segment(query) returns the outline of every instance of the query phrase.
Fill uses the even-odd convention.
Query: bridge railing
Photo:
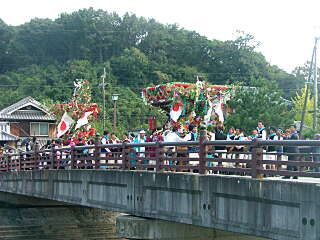
[[[130,143],[99,145],[101,144],[48,149],[43,151],[29,152],[25,152],[0,155],[0,171],[20,171],[54,169],[126,169],[160,171],[197,172],[201,174],[214,173],[248,175],[254,178],[261,178],[265,176],[275,176],[296,177],[300,176],[309,177],[320,177],[320,141],[313,140],[309,141],[292,140],[274,141],[207,141],[204,134],[202,134],[199,141],[179,142],[167,142],[145,143],[138,144]]]

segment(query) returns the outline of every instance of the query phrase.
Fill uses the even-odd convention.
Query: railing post
[[[128,167],[128,148],[126,143],[122,143],[122,169],[127,169]]]
[[[206,163],[205,159],[207,156],[206,152],[206,148],[203,142],[207,140],[207,132],[204,128],[203,130],[200,130],[199,145],[199,173],[201,174],[205,174],[206,172],[205,167]]]
[[[16,167],[17,171],[21,171],[21,164],[22,156],[23,158],[22,152],[19,152],[18,158],[17,161],[17,169]]]
[[[95,169],[99,169],[100,167],[100,151],[101,151],[99,147],[98,146],[100,143],[100,138],[99,134],[97,134],[95,140],[94,156],[95,162]]]
[[[261,168],[261,163],[259,162],[263,160],[263,149],[260,145],[259,147],[258,144],[259,138],[258,140],[257,138],[253,140],[252,152],[251,167],[251,177],[254,178],[261,179],[263,178],[263,174],[258,174],[258,170],[262,169]]]
[[[3,168],[4,156],[3,154],[0,154],[0,162],[1,166],[0,169],[2,172]]]
[[[161,149],[160,142],[156,142],[155,159],[156,157],[156,172],[158,172],[162,169],[160,167],[161,165],[161,155],[160,153]]]
[[[277,171],[281,170],[281,167],[282,155],[278,154],[276,156],[277,163],[276,165],[276,169]],[[276,152],[278,153],[280,152]]]
[[[54,146],[51,148],[51,160],[50,169],[54,169],[55,167],[56,156],[56,152]]]
[[[76,154],[75,146],[71,146],[70,149],[70,169],[75,169],[75,163],[77,162],[75,152]]]
[[[9,156],[7,153],[5,156],[5,168],[7,172],[9,169]]]
[[[37,150],[34,150],[33,155],[33,159],[34,165],[33,169],[38,169],[38,163]]]

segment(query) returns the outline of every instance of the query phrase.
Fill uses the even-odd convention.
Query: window
[[[30,135],[33,136],[48,136],[49,134],[49,127],[48,123],[30,123]]]

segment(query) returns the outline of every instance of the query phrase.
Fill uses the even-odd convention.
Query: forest
[[[33,19],[29,22],[18,26],[10,26],[0,19],[0,96],[0,109],[14,103],[24,97],[30,96],[43,103],[65,103],[70,97],[74,88],[73,83],[75,79],[88,79],[91,84],[93,101],[102,107],[102,81],[103,69],[106,68],[107,128],[112,129],[113,107],[111,96],[114,92],[120,94],[118,104],[118,125],[121,132],[127,129],[147,128],[147,119],[154,116],[158,118],[160,122],[165,120],[166,116],[157,109],[144,105],[141,99],[141,88],[167,82],[195,82],[197,76],[211,84],[217,84],[240,85],[261,88],[261,92],[254,95],[264,94],[273,93],[273,98],[290,100],[296,95],[296,91],[304,87],[306,72],[306,66],[297,67],[292,73],[288,73],[276,66],[270,65],[262,54],[256,50],[258,45],[253,36],[240,31],[236,40],[224,41],[209,39],[193,31],[182,28],[175,24],[162,24],[153,19],[148,19],[128,13],[122,16],[102,10],[90,8],[70,13],[61,13],[57,19]],[[292,115],[279,114],[270,106],[270,113],[265,110],[261,113],[251,112],[249,105],[245,112],[230,119],[229,124],[245,124],[246,114],[253,116],[251,125],[255,124],[258,118],[263,117],[269,124],[286,125],[292,120]],[[101,121],[95,124],[101,132]],[[237,104],[230,103],[236,110]],[[252,111],[258,111],[255,104]],[[263,105],[267,102],[259,102]]]

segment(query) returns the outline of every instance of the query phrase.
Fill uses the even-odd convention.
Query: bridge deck
[[[131,214],[137,216],[159,219],[189,224],[274,239],[285,240],[299,239],[318,240],[320,236],[320,191],[318,180],[309,178],[300,178],[296,180],[285,180],[274,177],[261,180],[243,176],[163,172],[112,170],[49,170],[4,172],[0,174],[0,191],[8,193],[19,194],[69,203]]]

